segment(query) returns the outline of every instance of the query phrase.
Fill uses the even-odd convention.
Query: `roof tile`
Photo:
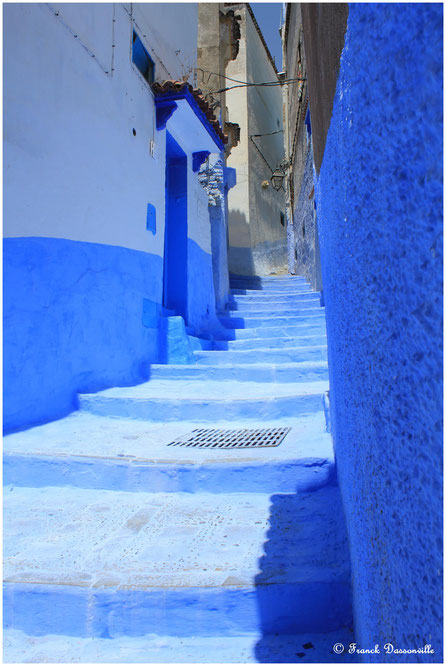
[[[205,115],[208,121],[224,145],[228,142],[228,137],[222,130],[218,121],[212,109],[209,105],[204,96],[201,89],[193,88],[191,84],[185,81],[173,80],[166,80],[162,82],[154,82],[152,85],[152,90],[157,97],[174,93],[181,93],[187,90],[191,93],[201,110]]]

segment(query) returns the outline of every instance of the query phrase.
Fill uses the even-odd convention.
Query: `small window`
[[[285,227],[285,215],[281,210],[280,212],[280,222],[283,227]]]
[[[135,31],[133,31],[132,56],[132,61],[136,66],[146,81],[150,84],[152,84],[154,80],[154,63],[148,54],[140,39]]]

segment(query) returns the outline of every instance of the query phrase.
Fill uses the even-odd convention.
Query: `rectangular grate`
[[[235,430],[213,429],[195,429],[191,433],[169,443],[168,446],[181,446],[205,448],[250,448],[273,447],[278,446],[283,440],[291,428],[254,429],[239,429]]]

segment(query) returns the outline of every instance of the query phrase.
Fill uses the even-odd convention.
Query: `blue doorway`
[[[167,308],[173,310],[187,321],[187,156],[171,135],[167,131],[166,136],[166,215],[164,253],[163,305]]]

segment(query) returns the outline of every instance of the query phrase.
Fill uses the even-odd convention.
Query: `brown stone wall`
[[[301,7],[309,93],[313,139],[314,160],[316,169],[319,174],[323,158],[326,139],[331,118],[341,55],[343,47],[348,15],[348,3],[302,3]]]

